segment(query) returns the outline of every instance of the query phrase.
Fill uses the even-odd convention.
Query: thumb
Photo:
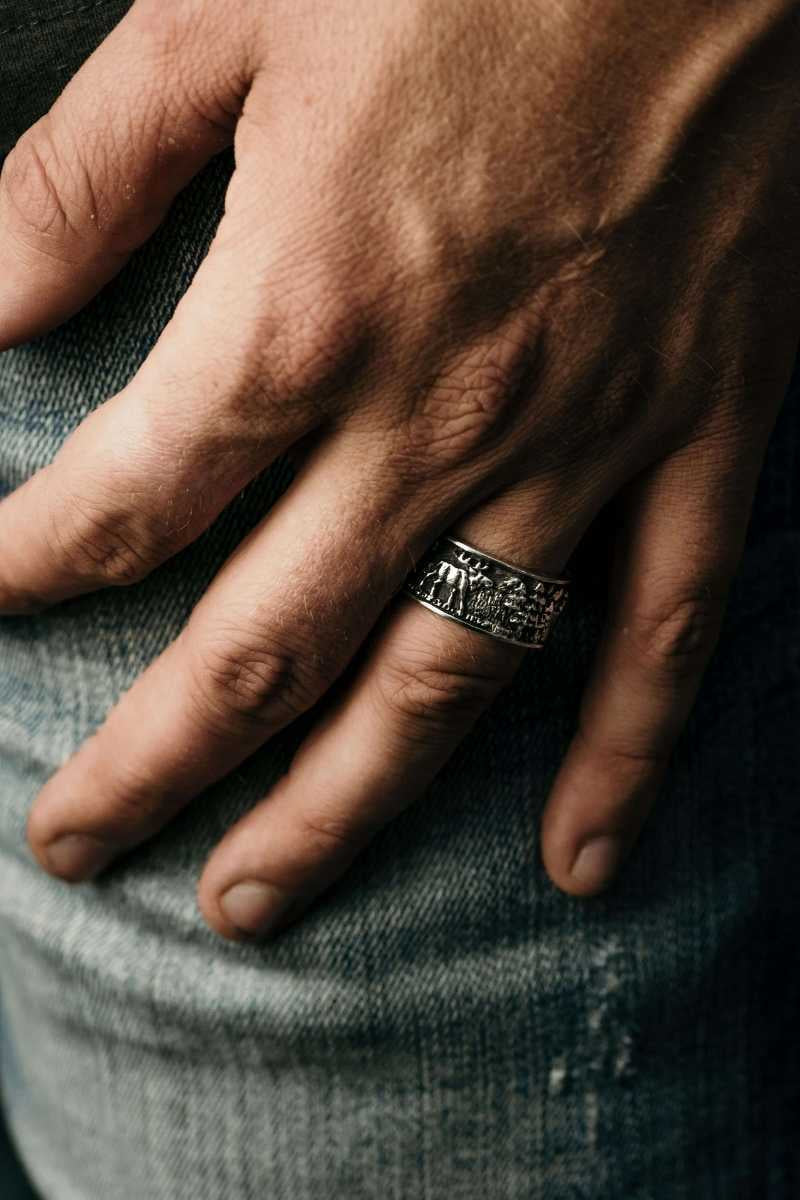
[[[224,30],[215,28],[226,5],[163,4],[163,0],[139,0],[69,83],[51,110],[24,134],[7,157],[0,178],[0,351],[58,325],[85,305],[122,267],[132,252],[154,232],[177,194],[212,156],[228,146],[250,81],[248,39],[237,31],[229,13]]]

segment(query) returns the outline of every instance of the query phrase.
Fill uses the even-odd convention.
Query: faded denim
[[[557,892],[538,861],[538,822],[549,785],[566,746],[602,618],[602,552],[579,554],[574,596],[545,653],[532,656],[427,795],[388,827],[304,920],[278,940],[259,947],[228,945],[206,929],[195,906],[195,883],[205,858],[224,830],[282,773],[307,721],[276,739],[95,884],[69,888],[36,868],[23,838],[26,813],[40,786],[98,725],[143,668],[176,636],[215,572],[290,479],[280,463],[239,495],[200,540],[140,584],[70,601],[36,617],[0,619],[0,981],[3,1097],[11,1134],[43,1200],[743,1200],[795,1200],[800,1192],[800,963],[798,953],[800,829],[800,374],[773,438],[721,640],[658,805],[617,885],[603,898],[581,902]],[[130,378],[160,331],[202,257],[218,219],[232,160],[225,154],[183,195],[166,226],[94,304],[59,331],[0,357],[0,495],[9,492],[50,459],[71,429]],[[5,148],[40,114],[127,4],[0,0],[0,143]]]

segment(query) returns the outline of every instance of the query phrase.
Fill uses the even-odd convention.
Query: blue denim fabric
[[[0,972],[2,1089],[10,1130],[43,1200],[722,1200],[795,1200],[800,1192],[800,966],[797,949],[800,896],[800,634],[800,371],[774,434],[720,644],[673,762],[660,802],[618,884],[600,899],[579,902],[555,890],[539,864],[538,823],[548,787],[568,741],[602,617],[602,541],[577,555],[574,596],[544,655],[532,656],[425,797],[386,828],[311,913],[273,944],[225,944],[205,927],[195,907],[195,883],[205,858],[224,830],[283,772],[308,720],[277,738],[96,883],[69,888],[38,870],[23,838],[27,810],[41,785],[96,727],[145,666],[175,637],[215,572],[290,479],[279,463],[242,492],[199,540],[140,584],[69,601],[40,616],[0,620]],[[219,215],[232,160],[225,154],[184,193],[163,229],[96,302],[61,330],[0,357],[0,494],[9,492],[47,461],[82,418],[129,379],[160,331],[205,251]],[[0,107],[0,141],[12,142],[127,5],[0,1],[0,62],[27,107]]]

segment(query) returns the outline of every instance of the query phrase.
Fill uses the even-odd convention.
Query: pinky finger
[[[663,461],[629,487],[621,498],[625,513],[611,570],[612,585],[608,622],[582,701],[578,728],[552,788],[542,819],[541,846],[544,864],[555,885],[573,895],[593,895],[609,884],[633,846],[654,803],[674,747],[692,708],[704,671],[717,642],[729,587],[740,557],[757,475],[751,448],[731,462],[730,447],[698,443]],[[709,470],[717,450],[718,468]]]

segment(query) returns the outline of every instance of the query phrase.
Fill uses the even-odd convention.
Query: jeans
[[[228,778],[209,788],[160,835],[125,856],[96,882],[69,888],[37,868],[24,840],[25,816],[40,786],[98,725],[140,672],[175,638],[216,571],[291,480],[279,462],[240,493],[203,536],[140,583],[64,602],[42,615],[0,619],[0,1079],[10,1134],[42,1200],[739,1200],[800,1195],[800,958],[797,954],[800,840],[800,368],[774,432],[721,638],[658,803],[619,881],[605,895],[583,902],[557,891],[540,864],[537,842],[541,808],[570,736],[603,616],[603,554],[592,541],[575,555],[573,598],[543,654],[528,656],[516,680],[481,721],[425,796],[390,824],[302,921],[272,943],[236,946],[209,932],[195,906],[195,881],[219,836],[281,775],[313,714],[272,740]],[[165,225],[100,297],[63,328],[0,357],[0,496],[50,460],[71,429],[135,373],[200,263],[218,221],[233,160],[225,153],[181,195]],[[39,115],[127,6],[126,0],[0,0],[0,149]]]

